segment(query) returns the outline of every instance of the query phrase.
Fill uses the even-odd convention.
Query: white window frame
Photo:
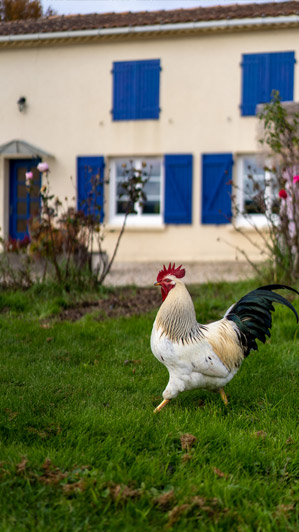
[[[256,163],[261,154],[251,153],[249,154],[242,154],[237,156],[236,173],[236,187],[235,200],[237,208],[237,212],[235,218],[235,222],[238,227],[251,228],[255,226],[259,228],[266,228],[269,223],[265,214],[247,214],[245,215],[241,214],[244,210],[244,192],[245,160],[252,159]],[[271,188],[270,186],[265,188],[267,195],[265,196],[266,202],[270,210],[272,203],[273,195],[271,192]],[[270,182],[272,177],[271,172],[265,169],[265,181]],[[275,215],[273,215],[273,221],[275,221]],[[267,166],[267,162],[265,162],[265,166]]]
[[[164,166],[162,157],[154,156],[147,156],[143,157],[137,156],[129,157],[114,157],[109,159],[109,175],[110,179],[109,184],[109,225],[119,227],[122,225],[124,218],[124,214],[116,214],[116,190],[117,186],[116,173],[116,163],[126,163],[133,160],[135,169],[142,169],[142,163],[147,163],[145,170],[150,172],[150,162],[152,161],[159,162],[161,170],[160,193],[160,214],[143,214],[141,208],[137,203],[134,207],[138,214],[132,214],[128,216],[126,224],[127,227],[156,228],[164,227],[164,215],[163,211],[164,207]]]

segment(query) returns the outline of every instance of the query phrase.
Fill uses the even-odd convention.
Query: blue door
[[[39,159],[19,159],[17,160],[10,160],[10,190],[9,203],[10,207],[9,226],[9,234],[11,238],[21,240],[28,235],[28,220],[40,214],[40,198],[41,176],[40,172],[36,169]],[[30,188],[26,186],[26,180],[25,176],[26,172],[32,172],[33,176]]]

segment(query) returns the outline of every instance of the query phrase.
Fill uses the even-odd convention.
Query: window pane
[[[122,177],[122,179],[125,175],[126,171],[127,171],[131,168],[131,164],[129,160],[121,160],[116,163],[116,175],[118,178]],[[134,164],[133,165],[134,167]]]
[[[143,208],[142,210],[144,215],[147,214],[160,214],[160,201],[146,201],[143,206]]]
[[[30,189],[30,195],[31,199],[34,198],[34,199],[39,198],[40,191],[40,187],[39,183],[37,183],[33,182]]]
[[[147,197],[151,196],[152,195],[159,196],[160,194],[160,182],[156,180],[152,180],[150,177],[150,179],[146,184],[144,188],[144,191]]]
[[[126,192],[125,188],[123,188],[122,183],[123,182],[118,182],[117,185],[117,195],[118,197],[122,195],[122,199],[124,199],[124,196]]]
[[[18,198],[26,198],[27,196],[28,190],[25,184],[25,182],[23,183],[18,183],[17,190],[17,194]]]
[[[273,214],[279,214],[280,205],[279,194],[278,196],[279,190],[279,186],[277,177],[275,173],[274,173],[268,182],[269,186],[269,190],[271,191],[271,203],[270,201],[271,206],[271,210]]]
[[[33,178],[31,182],[31,190],[30,192],[31,198],[38,198],[40,194],[41,182],[40,174],[36,167],[32,168],[31,169],[31,170],[33,174]]]
[[[161,173],[161,162],[156,160],[144,160],[146,161],[143,161],[147,163],[144,169],[151,177],[160,177]]]
[[[253,159],[245,159],[244,162],[243,190],[244,198],[244,211],[248,214],[261,214],[265,213],[265,206],[264,202],[265,190],[265,173],[264,169],[259,166]]]
[[[25,201],[18,201],[17,206],[17,215],[20,216],[26,216],[27,214],[27,202]]]
[[[37,201],[31,201],[30,204],[30,217],[33,216],[35,217],[36,216],[39,214],[39,202]]]
[[[17,232],[25,232],[27,229],[27,221],[23,219],[18,219],[17,224]]]
[[[119,214],[125,214],[127,209],[127,207],[128,205],[126,200],[120,201],[122,200],[118,200],[116,204],[116,213]],[[130,214],[136,214],[135,212],[133,213],[133,212]]]
[[[19,167],[17,170],[17,179],[18,183],[24,183],[25,185],[25,176],[26,168],[24,167]]]

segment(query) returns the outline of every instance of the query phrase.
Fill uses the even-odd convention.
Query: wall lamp
[[[19,111],[22,112],[23,112],[26,106],[26,98],[23,96],[19,98],[17,102],[18,108],[19,106]]]

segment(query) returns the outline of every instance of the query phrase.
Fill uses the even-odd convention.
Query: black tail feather
[[[239,330],[240,340],[244,349],[244,355],[247,356],[252,349],[257,351],[258,347],[256,341],[257,338],[265,344],[266,336],[270,337],[270,331],[272,324],[272,317],[271,313],[275,310],[273,303],[279,303],[288,307],[295,315],[298,324],[299,319],[297,311],[289,301],[279,294],[272,292],[272,290],[283,289],[289,290],[299,294],[297,290],[286,285],[275,284],[260,287],[255,290],[250,292],[239,300],[233,307],[231,307],[225,316],[229,320],[235,322]]]

